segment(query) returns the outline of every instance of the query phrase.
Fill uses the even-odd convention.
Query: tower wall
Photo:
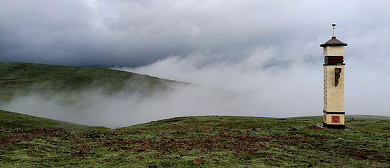
[[[324,66],[324,108],[323,110],[327,112],[345,112],[344,105],[344,65],[327,65],[329,66]],[[339,77],[337,87],[336,84],[336,68],[340,68],[341,72],[339,73]]]
[[[345,67],[343,54],[344,50],[344,46],[324,46],[323,50],[324,60],[324,87],[323,94],[324,98],[323,119],[324,126],[330,128],[345,128],[345,119],[344,96],[344,92],[345,82],[344,78],[345,74]]]
[[[343,56],[344,51],[344,47],[342,46],[326,46],[328,47],[324,47],[323,50],[323,55],[326,56]]]

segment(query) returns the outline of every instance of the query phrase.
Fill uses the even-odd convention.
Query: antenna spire
[[[333,20],[332,25],[333,29],[333,33],[332,37],[335,37],[335,25],[336,27],[335,18],[335,14],[333,11]]]

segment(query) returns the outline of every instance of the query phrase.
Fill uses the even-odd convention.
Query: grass
[[[80,125],[67,122],[53,120],[45,118],[40,117],[36,117],[28,115],[5,111],[0,110],[0,128],[11,129],[15,128],[27,130],[29,129],[50,128],[72,129],[84,129],[89,128],[88,126]]]
[[[216,116],[190,117],[175,118],[151,122],[118,129],[108,129],[83,126],[8,112],[0,112],[1,116],[0,151],[0,165],[7,167],[44,167],[48,166],[65,167],[203,167],[347,167],[390,167],[390,120],[369,119],[348,117],[348,129],[342,130],[323,129],[315,126],[321,121],[320,117],[282,118],[240,117]],[[8,122],[13,119],[19,122]]]
[[[26,93],[33,91],[40,94],[49,96],[54,94],[74,92],[95,89],[100,89],[106,94],[112,94],[120,92],[136,92],[151,93],[155,90],[161,90],[169,88],[169,85],[177,82],[139,74],[103,68],[89,68],[66,66],[58,66],[42,64],[24,63],[10,63],[0,62],[0,101],[9,101],[18,93]]]

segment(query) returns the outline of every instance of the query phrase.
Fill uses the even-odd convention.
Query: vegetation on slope
[[[120,92],[138,92],[151,93],[155,89],[161,90],[168,88],[169,84],[174,83],[173,81],[161,79],[145,75],[103,68],[89,68],[66,66],[59,66],[42,64],[24,63],[4,63],[0,62],[0,101],[6,101],[12,99],[16,92],[25,93],[31,90],[43,95],[48,95],[60,93],[65,93],[81,91],[89,89],[103,89],[104,93],[109,94]]]
[[[21,129],[26,130],[40,128],[52,128],[73,129],[83,129],[92,128],[88,126],[87,126],[70,123],[66,122],[53,120],[45,118],[28,115],[0,110],[0,128],[13,129]]]
[[[206,117],[189,117],[175,118],[117,129],[106,129],[90,128],[82,129],[42,128],[28,129],[22,125],[5,126],[7,119],[0,120],[2,127],[0,133],[0,165],[7,167],[65,166],[70,167],[79,166],[84,167],[104,167],[108,166],[119,167],[249,167],[276,166],[323,167],[390,167],[390,120],[365,119],[361,118],[354,119],[350,117],[347,122],[348,130],[336,130],[319,128],[315,125],[320,121],[320,117],[289,118],[279,119],[273,118],[208,116]],[[34,120],[23,120],[27,122]]]

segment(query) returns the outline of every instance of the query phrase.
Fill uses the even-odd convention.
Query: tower
[[[324,94],[323,123],[324,127],[331,128],[345,128],[345,120],[344,97],[344,86],[345,66],[343,54],[344,52],[344,47],[348,45],[339,40],[335,36],[335,29],[336,23],[332,23],[333,30],[333,34],[332,38],[323,44],[319,47],[323,47],[324,65],[323,63],[324,71]]]

